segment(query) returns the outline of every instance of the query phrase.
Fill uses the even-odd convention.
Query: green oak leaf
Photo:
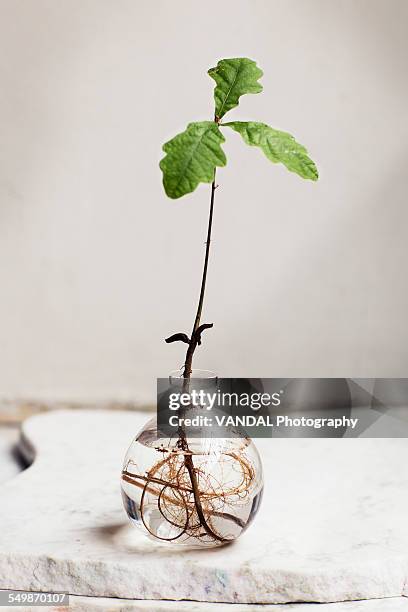
[[[240,96],[247,94],[254,94],[262,91],[262,85],[257,82],[263,74],[262,70],[256,65],[256,62],[247,58],[233,58],[220,60],[217,66],[208,70],[209,76],[214,79],[217,84],[214,91],[215,107],[215,115],[217,119],[221,119],[227,112],[238,105]]]
[[[221,125],[230,127],[241,135],[244,141],[249,145],[260,147],[269,160],[275,163],[279,162],[285,165],[288,170],[297,174],[306,179],[316,181],[318,178],[318,171],[314,162],[308,157],[306,148],[297,142],[291,134],[281,131],[272,128],[266,124],[257,122],[242,122],[236,121],[223,124]]]
[[[226,166],[226,158],[220,144],[226,140],[215,122],[211,121],[189,123],[186,130],[179,134],[163,145],[163,150],[167,155],[160,161],[160,167],[163,173],[163,183],[166,194],[173,199],[179,198],[195,190],[200,182],[209,183],[213,181],[216,166]]]

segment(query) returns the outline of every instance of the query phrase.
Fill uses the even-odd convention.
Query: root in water
[[[207,543],[226,543],[235,539],[237,526],[241,532],[246,526],[246,522],[240,517],[240,510],[249,503],[249,498],[255,478],[255,471],[248,458],[241,454],[232,452],[217,455],[213,464],[211,455],[205,455],[202,461],[199,456],[195,455],[196,466],[194,465],[191,452],[173,452],[153,465],[151,469],[143,475],[137,472],[137,465],[130,459],[122,473],[122,480],[141,489],[140,508],[140,516],[145,527],[152,536],[167,541],[192,538]],[[147,516],[152,508],[152,503],[158,511],[163,521],[171,528],[171,536],[164,537],[153,531]]]

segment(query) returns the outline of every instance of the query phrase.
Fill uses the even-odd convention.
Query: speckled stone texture
[[[119,481],[122,458],[131,439],[151,414],[123,412],[63,411],[33,417],[24,423],[24,448],[27,456],[36,458],[29,469],[0,486],[0,587],[33,590],[61,590],[80,595],[137,599],[182,599],[215,602],[253,603],[324,602],[402,596],[408,575],[408,442],[404,439],[308,439],[260,440],[258,445],[264,461],[266,487],[264,503],[253,526],[233,545],[215,550],[184,551],[153,543],[128,523],[121,504]],[[161,611],[166,603],[158,603],[151,609]],[[351,604],[345,610],[360,610]],[[405,600],[396,600],[397,605],[405,605]]]

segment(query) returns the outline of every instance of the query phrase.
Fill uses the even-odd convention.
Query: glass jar
[[[244,435],[233,437],[219,438],[212,434],[211,428],[204,428],[192,438],[179,429],[176,436],[165,436],[158,430],[156,416],[149,420],[133,441],[126,454],[121,479],[122,495],[125,509],[131,522],[154,540],[170,544],[192,547],[213,547],[227,544],[241,535],[254,519],[260,505],[263,489],[263,479],[261,459],[253,441]],[[187,384],[180,371],[169,376],[169,388],[172,393],[194,389],[216,389],[219,379],[209,371],[194,370]],[[185,409],[185,414],[192,415],[197,408],[190,406]]]

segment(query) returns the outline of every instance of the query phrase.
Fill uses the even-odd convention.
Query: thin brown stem
[[[213,217],[215,193],[216,188],[215,177],[216,173],[214,169],[214,178],[211,187],[211,192],[209,216],[208,224],[206,245],[204,262],[199,301],[189,344],[186,355],[183,375],[185,379],[189,379],[192,371],[192,362],[194,353],[197,346],[197,337],[196,332],[200,325],[202,311],[204,300],[207,276],[209,257],[211,240]]]
[[[192,362],[194,353],[197,346],[198,340],[196,332],[200,325],[202,311],[204,300],[207,276],[210,249],[212,229],[215,194],[216,187],[215,180],[216,171],[214,169],[214,175],[211,187],[210,207],[209,214],[205,254],[199,301],[189,344],[186,355],[183,374],[184,379],[183,390],[187,392],[192,371]],[[218,541],[227,541],[214,532],[206,520],[203,512],[194,464],[191,455],[186,454],[184,458],[185,467],[187,468],[192,486],[196,511],[200,522],[206,533]],[[188,446],[183,429],[179,428],[179,433],[181,446],[188,451]]]
[[[209,259],[211,240],[215,194],[216,186],[215,182],[216,174],[215,168],[211,187],[210,206],[209,213],[205,254],[199,299],[193,327],[186,354],[183,372],[183,392],[188,392],[191,378],[193,357],[197,346],[201,342],[200,325],[205,293]],[[222,542],[226,541],[225,539],[214,532],[205,517],[202,505],[195,466],[192,456],[189,452],[188,444],[183,425],[179,427],[178,431],[179,435],[178,446],[184,453],[184,465],[188,472],[192,488],[195,509],[201,525],[207,534],[217,540]],[[219,120],[216,116],[213,121],[218,124]]]

